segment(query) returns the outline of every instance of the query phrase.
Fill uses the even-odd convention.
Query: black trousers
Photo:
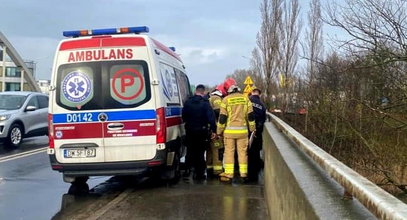
[[[253,180],[257,180],[258,179],[258,175],[260,171],[263,167],[263,162],[260,156],[260,152],[262,149],[262,133],[260,132],[256,132],[256,137],[255,137],[249,150],[248,151],[248,177]]]
[[[206,169],[206,163],[204,154],[210,143],[209,141],[208,132],[206,131],[188,131],[187,129],[186,134],[187,149],[186,160],[186,165],[187,169],[194,168],[195,172],[195,174],[199,176],[204,174]]]

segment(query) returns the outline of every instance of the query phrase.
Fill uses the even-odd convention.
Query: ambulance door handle
[[[120,123],[111,123],[107,124],[107,126],[108,130],[120,130],[124,128],[124,124]]]

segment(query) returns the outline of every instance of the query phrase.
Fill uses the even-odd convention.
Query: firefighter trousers
[[[206,153],[207,167],[208,169],[213,168],[213,170],[214,174],[218,174],[222,172],[222,159],[221,161],[219,152],[223,146],[223,140],[221,139],[216,139],[212,140],[209,148]]]
[[[225,137],[224,140],[225,147],[224,158],[224,162],[225,174],[229,176],[233,176],[234,172],[234,170],[235,150],[237,149],[239,168],[240,176],[243,177],[247,177],[248,169],[248,154],[247,150],[248,146],[248,140],[247,135],[246,137],[238,138],[229,138]]]

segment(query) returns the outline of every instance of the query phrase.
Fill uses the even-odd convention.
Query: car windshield
[[[0,94],[0,110],[15,110],[21,108],[23,104],[26,99],[26,96],[20,95],[2,94]]]

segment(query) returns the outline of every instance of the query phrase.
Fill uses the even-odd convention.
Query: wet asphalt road
[[[61,174],[52,171],[49,162],[48,155],[44,152],[40,152],[32,155],[1,162],[1,158],[32,150],[46,147],[48,144],[48,140],[46,136],[38,137],[26,139],[18,149],[7,149],[4,145],[0,144],[0,219],[51,219],[61,208],[62,195],[68,192],[69,184],[63,183]],[[106,178],[92,178],[89,182],[90,188],[106,180]]]
[[[264,202],[262,186],[258,185],[228,184],[222,184],[217,180],[213,179],[205,181],[196,182],[191,180],[187,181],[182,180],[177,184],[171,186],[150,180],[140,181],[128,179],[129,180],[114,180],[114,178],[107,181],[111,183],[105,183],[94,188],[94,191],[84,196],[76,196],[65,194],[63,197],[63,207],[60,212],[55,215],[53,219],[206,219],[223,219],[227,220],[246,219],[254,220],[257,219],[268,219],[266,203]],[[111,184],[115,190],[105,190],[104,184]],[[114,193],[121,190],[120,194]]]
[[[0,162],[0,219],[264,219],[268,218],[262,185],[254,184],[253,185],[237,183],[231,184],[222,184],[216,179],[210,179],[206,181],[195,181],[190,178],[181,180],[176,184],[170,185],[148,178],[122,177],[92,177],[88,182],[90,193],[82,195],[71,195],[67,193],[70,185],[63,182],[61,174],[51,170],[47,154],[43,152],[32,155],[3,162]],[[0,153],[0,159],[6,155],[10,155],[31,149],[44,147],[47,143],[46,139],[41,137],[33,140],[27,146],[17,150]]]
[[[23,139],[22,143],[19,147],[15,149],[7,147],[4,143],[0,142],[0,157],[8,156],[11,155],[37,149],[47,147],[48,145],[48,137],[46,136],[38,136],[40,137],[35,137]]]

